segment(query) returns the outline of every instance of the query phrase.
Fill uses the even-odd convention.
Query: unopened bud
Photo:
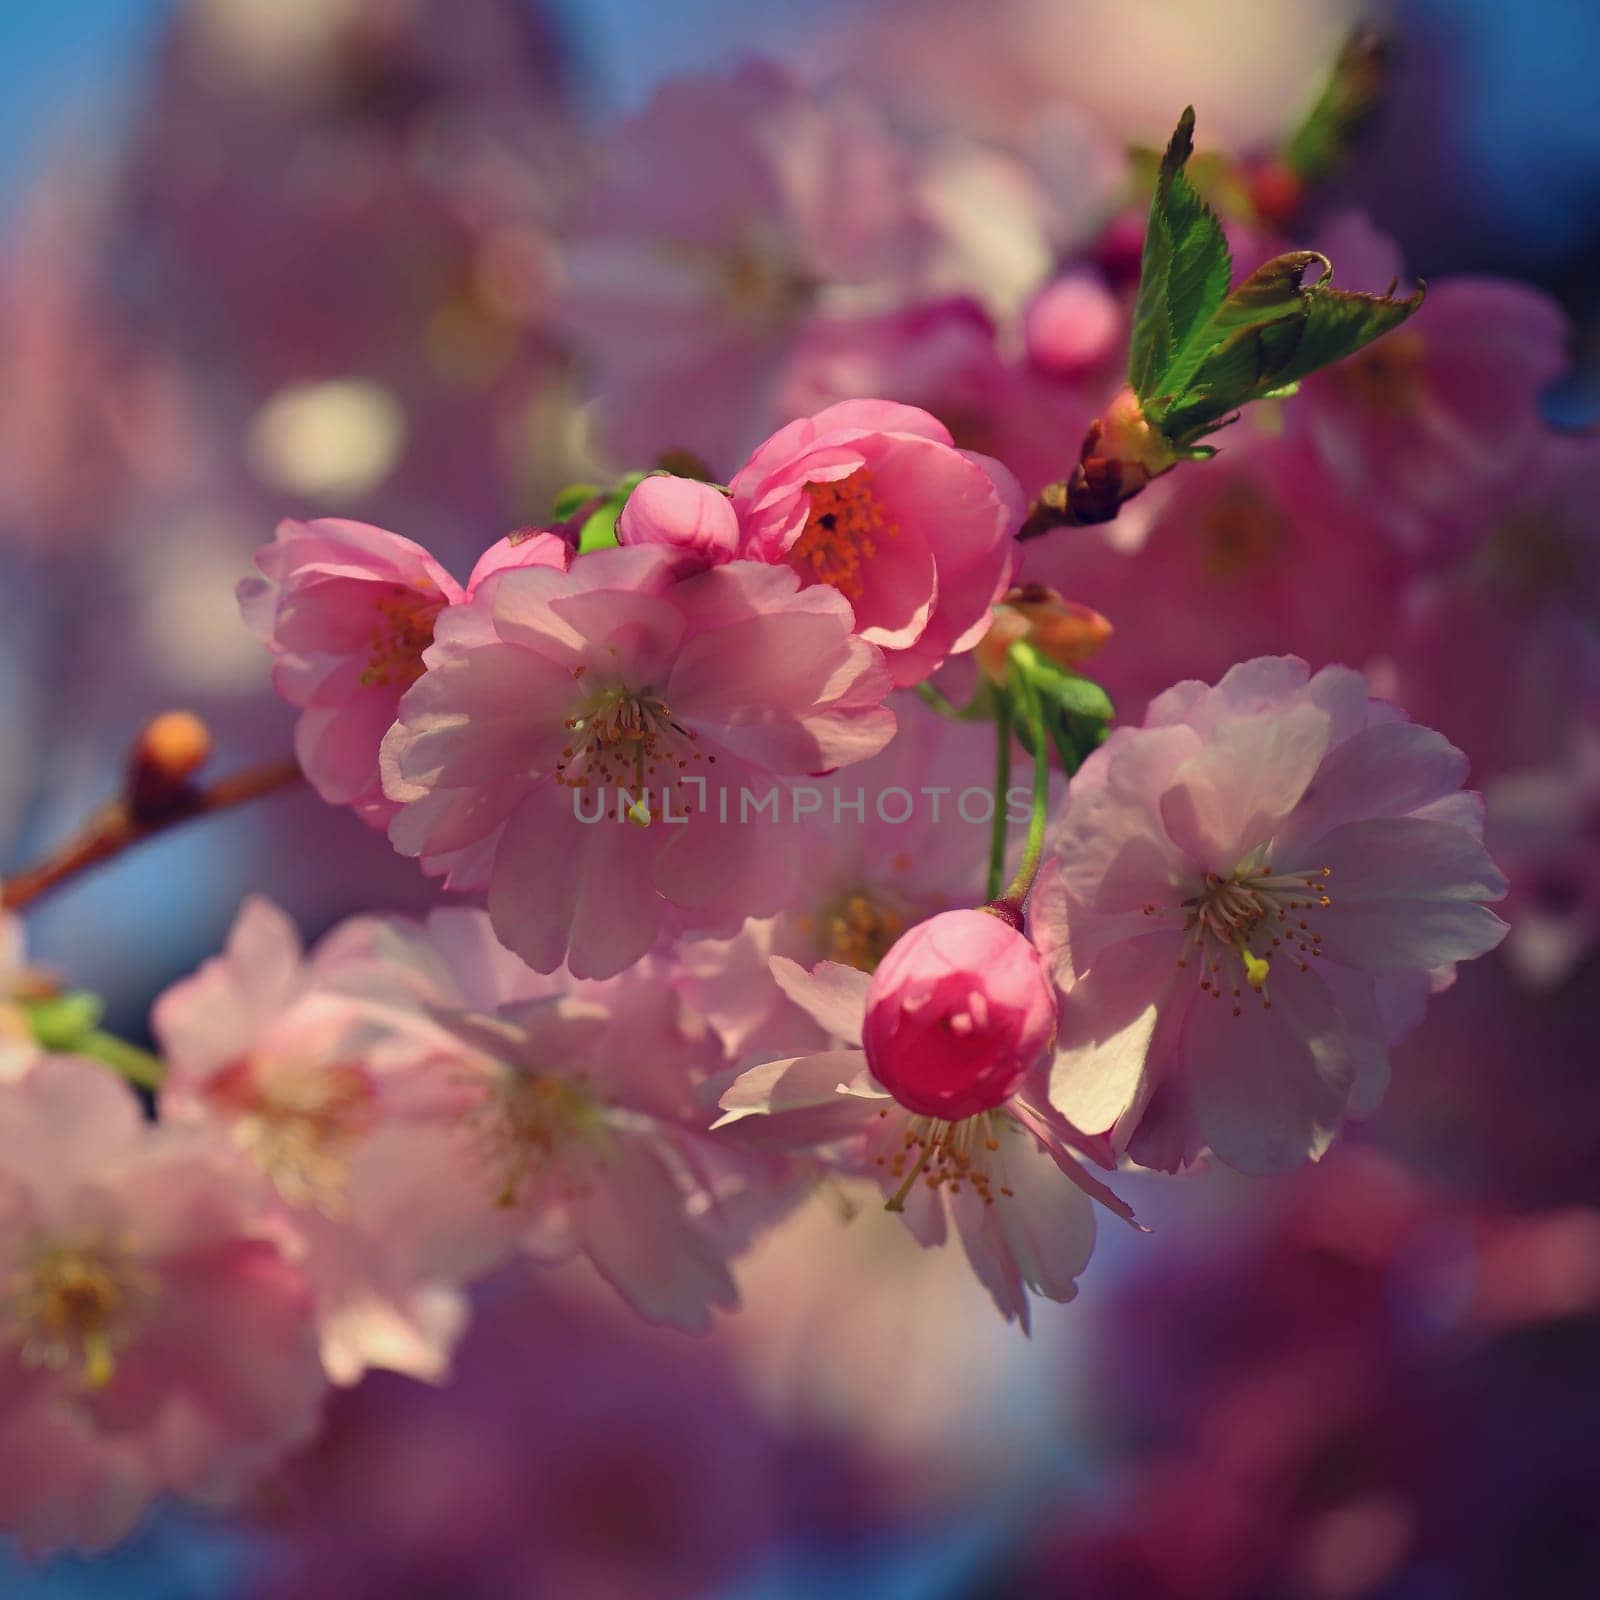
[[[1293,223],[1304,205],[1306,185],[1300,174],[1282,160],[1274,159],[1260,164],[1248,175],[1248,186],[1251,204],[1261,220],[1274,227],[1285,228]]]
[[[209,758],[213,746],[206,724],[192,712],[174,711],[157,716],[145,726],[134,745],[129,758],[127,795],[130,807],[136,816],[151,817],[170,811],[190,794],[190,781]]]
[[[1013,589],[993,610],[991,625],[975,651],[979,668],[996,684],[1005,684],[1008,673],[1008,654],[1015,643],[1026,642],[1039,654],[1074,671],[1101,649],[1114,631],[1108,620],[1090,607],[1066,600],[1044,585],[1026,585]]]

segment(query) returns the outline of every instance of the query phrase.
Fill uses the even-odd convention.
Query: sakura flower
[[[1388,1047],[1416,1018],[1428,989],[1448,980],[1454,964],[1492,950],[1507,928],[1482,902],[1501,898],[1507,886],[1483,847],[1481,802],[1462,790],[1466,759],[1441,737],[1370,697],[1361,675],[1281,656],[1238,665],[1214,688],[1184,682],[1153,701],[1142,728],[1120,728],[1077,774],[1034,900],[1035,930],[1068,996],[1051,1084],[1051,1104],[1113,1159],[1125,1153],[1144,1165],[1172,1171],[1210,1149],[1225,1163],[1252,1174],[1280,1171],[1323,1153],[1347,1114],[1369,1114],[1385,1089]]]
[[[1037,366],[1009,360],[1000,326],[975,298],[961,294],[848,316],[813,318],[797,342],[778,398],[782,414],[793,417],[820,412],[841,401],[874,398],[915,406],[940,418],[958,445],[1001,461],[1031,495],[1060,475],[1064,454],[1071,453],[1099,409],[1101,385],[1059,381]]]
[[[503,1246],[479,1226],[472,1186],[472,1167],[450,1133],[463,1090],[437,1066],[438,1034],[426,1021],[365,1005],[328,984],[321,951],[307,959],[289,919],[269,902],[255,898],[243,906],[223,953],[159,997],[152,1024],[170,1066],[160,1099],[164,1119],[209,1129],[239,1148],[270,1186],[281,1226],[299,1239],[313,1291],[324,1362],[334,1382],[353,1383],[371,1365],[430,1379],[443,1374],[466,1313],[457,1286],[488,1267]]]
[[[1489,838],[1510,879],[1511,934],[1505,948],[1506,958],[1521,980],[1536,987],[1550,988],[1571,977],[1600,937],[1600,728],[1584,727],[1564,761],[1548,766],[1505,774],[1485,784]]]
[[[69,1547],[100,1549],[127,1534],[156,1497],[168,1492],[211,1504],[235,1497],[314,1430],[324,1390],[306,1284],[264,1227],[255,1183],[226,1149],[193,1132],[157,1129],[146,1122],[133,1095],[102,1066],[70,1056],[39,1056],[26,1073],[0,1087],[0,1524],[36,1555]]]
[[[1441,557],[1420,574],[1406,598],[1402,622],[1385,649],[1383,688],[1411,712],[1437,726],[1466,751],[1478,779],[1519,769],[1551,767],[1563,763],[1579,730],[1600,703],[1600,641],[1593,623],[1600,606],[1600,522],[1593,511],[1600,491],[1600,439],[1551,435],[1526,460],[1520,481],[1435,524]]]
[[[395,808],[383,795],[376,755],[403,691],[423,673],[422,657],[441,611],[507,565],[565,565],[567,547],[552,534],[498,543],[481,559],[466,591],[422,546],[382,529],[342,519],[320,519],[309,524],[286,519],[255,557],[261,576],[242,581],[237,592],[246,622],[275,655],[273,683],[284,700],[303,709],[296,728],[296,755],[316,791],[331,804],[349,804],[373,826],[383,827]]]
[[[1568,367],[1571,330],[1557,302],[1526,285],[1497,279],[1457,278],[1431,284],[1425,304],[1402,329],[1309,379],[1288,415],[1291,428],[1312,438],[1327,463],[1351,494],[1374,505],[1414,548],[1431,539],[1434,517],[1469,507],[1516,480],[1543,431],[1539,408],[1540,393]],[[1327,230],[1323,247],[1351,285],[1379,292],[1403,277],[1398,249],[1358,213],[1338,217]]]
[[[776,1166],[733,1159],[707,1135],[709,1101],[699,1091],[723,1065],[720,1044],[683,1005],[661,966],[650,958],[616,980],[585,983],[567,975],[537,976],[498,947],[484,911],[453,907],[436,912],[421,926],[390,918],[359,918],[332,934],[321,952],[330,987],[360,1003],[380,1005],[432,1027],[439,1042],[432,1070],[453,1085],[447,1125],[463,1159],[463,1206],[477,1206],[481,1228],[545,1261],[581,1255],[642,1317],[684,1328],[705,1328],[712,1308],[736,1303],[725,1259],[769,1207],[786,1203]],[[750,1180],[759,1175],[774,1193],[758,1198]]]
[[[1068,1149],[1069,1132],[1024,1078],[1041,1064],[1051,1029],[1041,1025],[1049,996],[1029,991],[1026,971],[991,996],[987,973],[961,959],[980,948],[963,942],[948,952],[941,980],[921,996],[947,1037],[932,1075],[919,1068],[915,1054],[900,1055],[908,1034],[888,1021],[885,1007],[915,1028],[902,978],[891,967],[883,983],[839,963],[824,961],[809,971],[781,957],[771,963],[776,980],[834,1041],[833,1049],[750,1068],[723,1094],[721,1122],[758,1145],[811,1154],[824,1171],[875,1180],[921,1244],[941,1245],[953,1223],[977,1275],[1005,1317],[1030,1327],[1029,1290],[1058,1302],[1072,1299],[1096,1236],[1091,1196],[1127,1218],[1128,1209],[1082,1169]],[[872,1070],[880,1061],[924,1105],[928,1090],[958,1118],[928,1115],[890,1094]],[[959,1099],[946,1096],[961,1067],[959,1044],[971,1039],[970,1065],[979,1084]],[[991,916],[997,932],[986,932],[981,945],[1021,936]],[[1008,976],[1027,966],[1027,957],[1007,961]],[[986,913],[948,913],[961,920]]]
[[[930,240],[911,198],[910,159],[865,100],[848,95],[816,96],[774,65],[751,64],[728,76],[680,78],[662,87],[646,110],[618,127],[600,150],[595,179],[582,201],[567,256],[567,285],[556,314],[594,370],[603,434],[620,459],[648,462],[669,446],[689,447],[717,465],[733,461],[778,420],[776,390],[793,342],[813,313],[840,302],[872,304],[918,276]]]
[[[568,963],[577,977],[613,976],[644,955],[664,928],[734,932],[745,914],[770,912],[783,902],[791,861],[774,846],[773,816],[786,777],[825,771],[874,754],[893,735],[894,716],[882,703],[889,684],[877,649],[852,634],[849,605],[826,586],[803,587],[792,570],[740,561],[681,578],[672,551],[653,546],[593,552],[565,572],[552,568],[513,572],[444,616],[423,677],[407,692],[382,752],[386,790],[401,807],[389,830],[395,846],[460,887],[488,886],[489,908],[499,938],[541,972]]]
[[[733,505],[740,519],[743,555],[791,566],[808,586],[829,585],[850,599],[859,636],[883,648],[896,687],[910,686],[931,674],[948,656],[973,648],[987,626],[990,606],[1008,586],[1024,503],[1015,479],[999,462],[957,449],[947,428],[927,412],[882,401],[866,400],[838,404],[786,427],[760,446],[731,482]]]

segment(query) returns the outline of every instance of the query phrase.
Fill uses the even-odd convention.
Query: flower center
[[[1358,356],[1339,365],[1335,370],[1346,391],[1380,418],[1399,421],[1419,411],[1424,395],[1426,340],[1415,328],[1398,331],[1371,345]]]
[[[1181,903],[1188,937],[1177,965],[1184,967],[1197,958],[1201,974],[1200,989],[1219,1001],[1228,990],[1234,1016],[1242,1014],[1240,979],[1261,997],[1264,1008],[1272,1006],[1266,990],[1272,960],[1280,956],[1296,961],[1301,971],[1309,971],[1309,959],[1320,955],[1322,934],[1311,927],[1308,915],[1333,904],[1327,890],[1331,867],[1274,875],[1269,864],[1241,870],[1226,878],[1207,872],[1202,891]],[[1144,906],[1145,915],[1155,916],[1159,909],[1152,904]]]
[[[897,536],[899,527],[890,521],[875,492],[871,471],[864,466],[841,480],[805,485],[811,506],[805,527],[789,554],[790,563],[813,582],[830,584],[851,600],[859,600],[864,592],[862,577],[864,565],[877,553],[880,541]]]
[[[154,1281],[120,1249],[106,1243],[60,1243],[44,1249],[12,1277],[9,1306],[20,1335],[20,1352],[23,1365],[58,1370],[77,1368],[89,1388],[103,1387],[113,1375],[116,1353],[129,1342],[138,1313],[154,1293]]]
[[[433,639],[436,620],[445,603],[443,595],[420,593],[411,587],[395,584],[376,604],[377,620],[370,640],[368,662],[359,679],[364,687],[408,687],[424,674],[422,655]]]
[[[581,1075],[569,1077],[506,1067],[497,1072],[490,1089],[469,1116],[486,1160],[497,1176],[496,1204],[505,1208],[517,1206],[529,1185],[545,1179],[556,1179],[561,1199],[577,1198],[587,1187],[579,1175],[561,1164],[562,1156],[579,1143],[594,1143],[604,1135],[604,1121],[598,1106],[583,1086]]]
[[[375,1091],[369,1075],[356,1065],[335,1064],[311,1067],[284,1066],[248,1075],[218,1090],[223,1098],[234,1100],[241,1109],[233,1128],[233,1138],[267,1176],[287,1203],[313,1205],[332,1214],[341,1208],[350,1152],[376,1120]]]
[[[1208,577],[1223,582],[1245,576],[1268,566],[1283,548],[1286,524],[1280,510],[1256,491],[1243,487],[1224,494],[1204,519],[1204,564]]]
[[[873,1157],[875,1165],[885,1167],[890,1177],[902,1180],[887,1209],[902,1210],[907,1196],[919,1179],[931,1190],[946,1188],[952,1196],[959,1195],[966,1184],[987,1204],[993,1204],[996,1196],[1012,1197],[1014,1191],[1007,1185],[994,1183],[989,1165],[1000,1149],[996,1116],[988,1111],[953,1123],[922,1116],[912,1115],[887,1140],[888,1147]],[[886,1110],[879,1113],[886,1120],[891,1114]]]
[[[889,898],[870,889],[846,892],[822,913],[817,931],[821,958],[839,962],[866,973],[873,973],[890,948],[906,929],[909,919],[904,907],[891,902]]]
[[[634,797],[629,818],[643,825],[663,815],[686,816],[692,808],[683,792],[685,771],[702,759],[713,765],[717,757],[700,751],[698,732],[674,720],[669,706],[655,692],[612,689],[599,693],[580,714],[568,718],[565,725],[571,736],[555,765],[556,782],[571,789],[621,788]]]

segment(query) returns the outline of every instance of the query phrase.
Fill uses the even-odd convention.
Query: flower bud
[[[1079,379],[1103,367],[1119,349],[1124,334],[1124,317],[1119,303],[1099,273],[1089,268],[1063,273],[1040,291],[1025,310],[1023,332],[1029,362],[1040,372],[1059,379]]]
[[[210,757],[212,746],[208,727],[197,715],[184,711],[173,711],[159,715],[146,724],[130,752],[126,793],[132,810],[139,817],[151,817],[167,812],[189,795],[189,782]]]
[[[910,1111],[946,1122],[961,1121],[1007,1102],[1053,1041],[1057,1017],[1054,991],[1035,946],[1001,918],[976,909],[945,912],[913,928],[890,948],[868,987],[863,1042],[870,1070],[882,1086]]]
[[[1031,584],[1012,589],[1001,603],[995,606],[990,627],[974,652],[980,669],[996,684],[1004,685],[1008,675],[1008,653],[1012,645],[1026,641],[1038,654],[1074,671],[1101,649],[1113,632],[1111,622],[1090,607],[1065,599],[1044,585]]]
[[[655,474],[644,478],[633,490],[621,512],[617,529],[619,542],[624,545],[658,544],[671,548],[696,565],[708,566],[731,560],[740,546],[739,519],[725,492],[694,479]]]

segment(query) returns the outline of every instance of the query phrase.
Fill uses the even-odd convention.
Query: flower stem
[[[112,1068],[133,1085],[153,1092],[159,1088],[165,1076],[165,1067],[160,1058],[102,1030],[93,1030],[80,1040],[75,1052]]]
[[[1041,859],[1048,806],[1049,784],[1049,737],[1042,708],[1036,691],[1025,671],[1016,671],[1011,674],[1013,682],[1017,683],[1023,700],[1033,747],[1033,779],[1032,804],[1023,856],[1016,873],[1005,892],[1004,899],[1020,906],[1030,890]],[[1026,645],[1013,646],[1013,652],[1029,649]],[[990,899],[996,898],[995,890],[991,889]]]
[[[0,909],[19,910],[90,869],[121,854],[125,850],[190,819],[224,811],[291,786],[303,778],[298,764],[292,758],[260,765],[187,792],[156,816],[141,816],[125,798],[105,806],[76,838],[40,861],[9,877],[0,888]]]
[[[919,699],[937,714],[950,720],[961,721],[969,720],[962,710],[931,684],[925,681],[916,685],[914,691]]]
[[[1012,731],[1011,710],[1008,698],[1001,695],[996,697],[996,756],[994,786],[994,807],[991,820],[991,834],[987,884],[987,898],[993,901],[999,894],[1003,876],[1007,838],[1007,794],[1010,780]]]

